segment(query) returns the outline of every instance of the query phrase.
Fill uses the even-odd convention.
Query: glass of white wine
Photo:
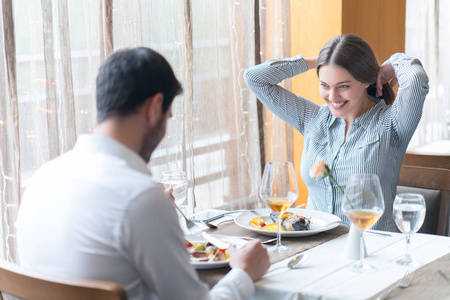
[[[188,182],[185,171],[174,170],[176,171],[171,171],[163,173],[161,181],[160,181],[163,185],[165,189],[173,188],[172,194],[174,198],[175,203],[180,207],[184,204],[187,196]]]
[[[359,230],[361,232],[360,245],[360,260],[357,262],[349,266],[349,270],[360,272],[376,271],[376,267],[364,262],[364,246],[363,233],[377,222],[384,212],[384,200],[378,176],[375,174],[356,174],[350,176],[346,187],[342,204],[342,209],[344,213]]]
[[[417,232],[421,227],[424,221],[426,212],[426,206],[424,198],[421,194],[411,193],[405,193],[396,195],[393,206],[394,220],[397,226],[402,233],[405,234],[406,242],[406,253],[404,257],[396,261],[397,264],[408,266],[418,266],[421,264],[411,257],[410,242],[411,235]]]
[[[260,193],[261,199],[278,215],[277,222],[277,244],[267,249],[269,253],[287,253],[293,250],[289,247],[285,246],[281,244],[281,236],[280,232],[281,226],[281,216],[295,201],[298,197],[299,194],[297,180],[292,162],[268,162],[265,166],[261,182]]]

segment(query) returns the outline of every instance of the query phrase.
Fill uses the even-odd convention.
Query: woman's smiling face
[[[374,104],[370,99],[367,94],[366,88],[370,85],[368,84],[357,81],[347,70],[339,66],[331,64],[321,65],[319,71],[320,93],[321,96],[329,107],[332,114],[336,117],[344,118],[349,124],[357,117],[363,114],[371,108]]]

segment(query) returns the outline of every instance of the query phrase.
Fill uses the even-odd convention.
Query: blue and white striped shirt
[[[400,168],[407,146],[421,118],[424,101],[429,89],[427,76],[419,60],[400,53],[391,56],[390,60],[399,83],[397,97],[392,105],[386,105],[385,101],[370,97],[377,104],[364,114],[354,119],[346,140],[345,133],[346,125],[344,119],[334,117],[327,105],[320,106],[279,86],[279,82],[307,71],[308,67],[302,55],[286,59],[275,59],[248,69],[244,75],[247,85],[263,104],[279,117],[298,130],[304,137],[304,145],[301,164],[301,175],[309,191],[307,208],[335,214],[348,223],[341,209],[343,195],[329,177],[318,180],[309,176],[309,170],[318,156],[322,157],[331,169],[333,176],[344,190],[350,175],[360,173],[373,173],[379,176],[385,203],[385,212],[373,228],[382,230],[397,231],[392,212]],[[285,61],[280,64],[271,64]]]

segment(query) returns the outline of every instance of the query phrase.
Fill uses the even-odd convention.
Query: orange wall
[[[380,63],[387,59],[392,53],[404,51],[405,29],[405,0],[301,0],[290,0],[291,10],[291,56],[301,53],[305,56],[317,56],[323,45],[332,37],[345,33],[357,34],[367,40],[374,50]],[[322,105],[323,101],[319,96],[317,75],[313,70],[292,79],[292,91]],[[306,203],[307,195],[307,190],[299,174],[300,168],[301,155],[303,148],[303,136],[294,130],[293,137],[293,162],[299,179],[300,197],[296,204]]]
[[[344,0],[342,12],[342,33],[351,33],[359,35],[367,41],[372,47],[380,63],[384,62],[393,54],[397,52],[404,52],[405,44],[405,18],[406,4],[405,0],[379,0],[375,1],[361,0]]]

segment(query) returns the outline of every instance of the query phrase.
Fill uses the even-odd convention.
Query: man
[[[201,282],[189,262],[189,255],[185,248],[183,236],[174,207],[160,185],[152,180],[147,164],[154,150],[165,135],[167,121],[171,116],[171,105],[173,98],[183,90],[167,62],[162,56],[148,48],[127,48],[111,54],[100,67],[97,79],[97,96],[98,124],[93,133],[80,136],[73,150],[46,164],[36,173],[24,196],[19,212],[17,227],[20,263],[25,267],[47,273],[71,277],[104,280],[116,282],[124,286],[130,299],[246,299],[254,293],[253,281],[258,280],[269,268],[269,259],[266,251],[259,242],[252,242],[239,249],[230,249],[232,270],[211,291]]]

